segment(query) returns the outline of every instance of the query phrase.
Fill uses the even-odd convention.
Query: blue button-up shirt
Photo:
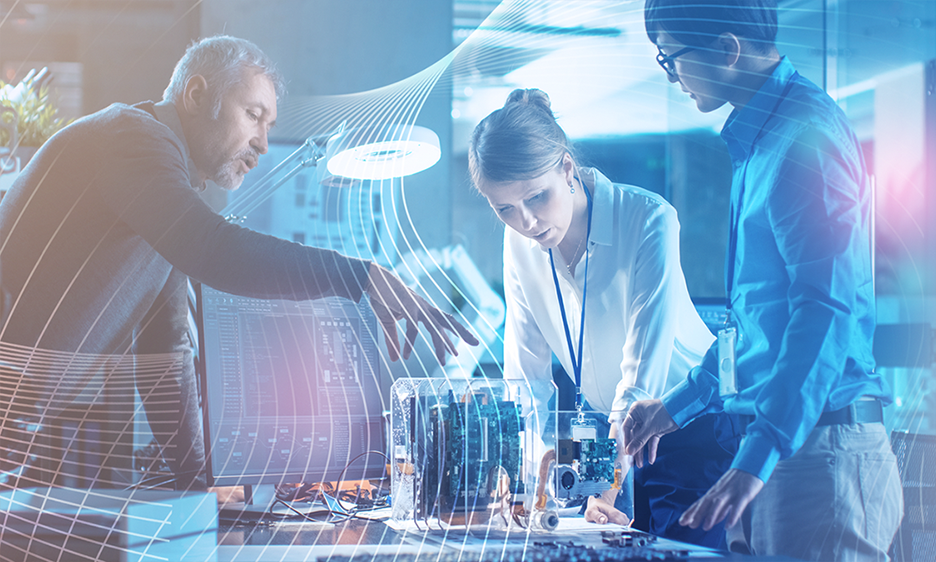
[[[734,253],[729,247],[728,288],[732,314],[739,331],[737,358],[738,394],[720,399],[717,369],[717,343],[710,348],[701,365],[691,371],[688,379],[663,396],[664,406],[681,427],[702,413],[718,411],[755,416],[732,465],[767,481],[778,461],[794,454],[802,446],[823,411],[837,410],[866,395],[890,402],[888,386],[873,370],[872,341],[875,323],[870,226],[871,192],[858,142],[844,114],[822,90],[799,75],[785,57],[747,105],[731,114],[722,132],[733,164],[731,201]]]

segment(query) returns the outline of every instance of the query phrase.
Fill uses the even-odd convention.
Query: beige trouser
[[[745,511],[740,522],[726,533],[731,551],[765,556],[782,555],[805,560],[828,562],[888,561],[887,553],[903,515],[903,495],[895,458],[884,426],[879,423],[823,426],[814,429],[803,446],[795,455],[779,463],[762,490]]]

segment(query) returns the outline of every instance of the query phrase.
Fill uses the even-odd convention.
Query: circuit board
[[[581,440],[579,460],[579,475],[582,481],[601,481],[614,482],[615,463],[617,454],[615,440],[608,438],[600,438],[595,440],[585,439]]]
[[[437,505],[443,512],[465,512],[487,509],[491,503],[504,494],[522,494],[520,436],[523,429],[520,406],[511,401],[496,401],[484,394],[474,394],[458,399],[451,395],[447,404],[440,404],[430,410],[429,415],[435,446],[429,449],[423,489],[425,506]],[[432,501],[437,491],[437,501]]]

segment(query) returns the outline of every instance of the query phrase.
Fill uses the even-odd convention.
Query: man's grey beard
[[[211,179],[220,187],[226,190],[232,191],[238,189],[242,183],[245,176],[239,174],[238,171],[242,162],[251,160],[255,162],[258,160],[259,156],[255,150],[249,148],[240,152],[232,159],[221,165],[218,170]]]

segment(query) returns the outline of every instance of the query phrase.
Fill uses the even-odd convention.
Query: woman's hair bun
[[[541,108],[552,115],[550,99],[546,93],[541,90],[534,88],[528,89],[515,89],[509,95],[505,103],[505,107],[513,103],[526,104]]]

